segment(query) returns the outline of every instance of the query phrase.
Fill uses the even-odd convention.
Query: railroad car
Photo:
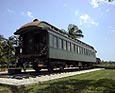
[[[31,64],[34,70],[38,71],[41,69],[46,68],[50,71],[53,71],[54,68],[59,68],[60,70],[64,70],[64,68],[71,67],[79,67],[80,69],[83,68],[91,68],[96,61],[96,50],[91,46],[77,39],[72,39],[67,32],[65,32],[50,24],[44,21],[40,21],[36,19],[32,22],[28,23],[19,28],[14,34],[18,36],[19,36],[19,40],[18,45],[16,48],[16,52],[15,54],[18,60],[17,62],[17,66],[22,66],[23,68],[23,64],[27,63],[28,64],[32,63]]]

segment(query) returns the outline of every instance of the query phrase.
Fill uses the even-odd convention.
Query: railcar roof
[[[38,19],[34,19],[36,20],[33,20],[33,22],[28,23],[22,26],[13,34],[18,35],[19,35],[23,33],[24,30],[22,29],[29,29],[30,28],[37,29],[46,30],[44,29],[48,30],[49,29],[60,33],[65,34],[68,36],[70,35],[68,33],[63,31],[52,25],[44,21],[39,21]],[[93,47],[77,39],[74,39],[81,44],[88,46],[93,49],[95,49]]]
[[[44,21],[40,21],[36,19],[34,21],[26,24],[22,26],[13,34],[18,35],[19,35],[23,33],[23,29],[30,27],[35,27],[41,29],[39,28],[44,29],[51,29],[55,31],[59,31],[59,29],[52,25]]]

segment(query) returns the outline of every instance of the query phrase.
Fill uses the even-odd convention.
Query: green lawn
[[[12,92],[19,93],[115,93],[115,70],[99,70],[101,71],[96,71],[84,74],[78,75],[71,77],[55,80],[42,83],[38,84],[29,85],[27,86],[23,86],[20,88],[4,86],[1,85],[0,88],[0,93],[14,93]]]

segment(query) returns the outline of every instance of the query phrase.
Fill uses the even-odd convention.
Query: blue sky
[[[115,16],[115,11],[114,13],[115,7],[115,1],[111,2],[107,2],[103,0],[0,0],[0,34],[7,38],[12,35],[16,30],[17,29],[24,24],[31,21],[36,18],[43,21],[46,21],[59,28],[67,30],[68,24],[74,24],[78,26],[83,32],[84,36],[83,40],[82,38],[81,40],[93,46],[97,51],[97,57],[99,57],[103,60],[107,60],[107,61],[111,60],[115,61],[115,50],[114,52],[115,44],[115,20],[114,22]]]

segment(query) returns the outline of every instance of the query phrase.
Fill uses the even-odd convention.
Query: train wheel
[[[32,68],[37,72],[38,72],[42,69],[39,68]]]
[[[82,66],[79,66],[79,70],[82,70]]]
[[[38,72],[42,69],[39,68],[37,63],[33,64],[33,69],[37,72]]]
[[[62,73],[64,70],[64,66],[60,66],[59,68]]]
[[[18,59],[18,63],[16,65],[17,68],[22,68],[25,72],[26,70],[26,63],[24,63],[24,59],[20,59],[22,58]]]
[[[53,71],[53,67],[48,67],[48,71],[52,73]]]

